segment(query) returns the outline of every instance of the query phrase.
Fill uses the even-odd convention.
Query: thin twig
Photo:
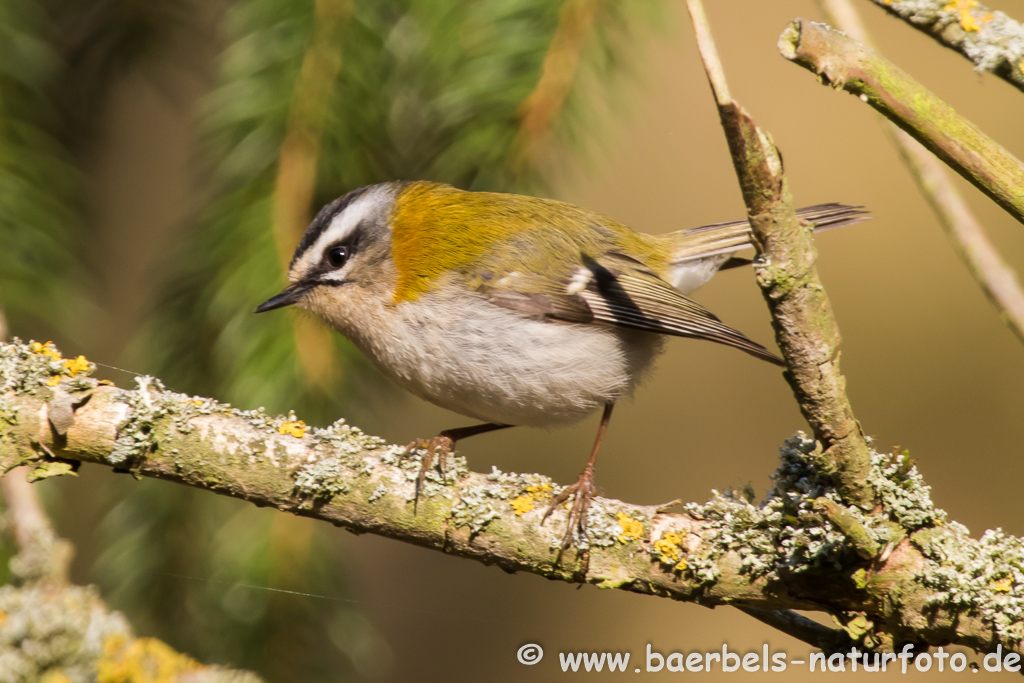
[[[705,68],[706,74],[717,103],[720,107],[729,105],[733,101],[729,91],[723,68],[710,30],[710,26],[701,1],[693,2],[688,1],[687,6],[693,24],[698,50]]]
[[[1024,164],[1017,158],[897,66],[866,46],[823,24],[796,19],[787,27],[779,38],[778,49],[783,56],[815,73],[826,83],[853,93],[906,131],[1017,219],[1024,224]]]
[[[845,502],[869,509],[874,504],[874,493],[867,479],[870,468],[869,450],[849,402],[838,361],[839,331],[827,296],[814,267],[815,253],[810,233],[797,219],[780,156],[770,136],[755,125],[749,114],[734,101],[723,96],[729,92],[700,0],[686,2],[695,26],[702,58],[716,97],[719,112],[760,255],[754,270],[772,314],[777,340],[787,363],[788,378],[802,411],[823,447],[817,464],[834,478]]]
[[[844,630],[829,628],[791,610],[768,610],[737,605],[737,609],[771,627],[806,643],[827,653],[846,652],[858,644]]]
[[[957,253],[1009,328],[1024,342],[1024,295],[1014,271],[1002,258],[953,182],[941,162],[909,135],[889,121],[884,121],[883,125],[887,135],[896,147],[923,195],[934,211]],[[875,47],[855,8],[850,0],[819,0],[829,22],[859,42]]]

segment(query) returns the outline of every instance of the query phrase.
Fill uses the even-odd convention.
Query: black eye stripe
[[[333,219],[355,201],[361,197],[374,186],[367,186],[355,190],[335,200],[321,209],[308,228],[297,247],[292,260],[292,266],[309,249],[315,245],[317,241],[329,227]]]

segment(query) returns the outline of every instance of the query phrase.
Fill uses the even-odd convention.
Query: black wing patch
[[[487,284],[479,288],[494,304],[527,314],[575,323],[598,324],[675,336],[703,339],[731,346],[781,366],[782,360],[738,331],[724,324],[708,310],[685,296],[640,262],[626,255],[610,252],[596,258],[582,256],[581,266],[569,279],[553,283],[542,278],[514,274],[503,283]]]

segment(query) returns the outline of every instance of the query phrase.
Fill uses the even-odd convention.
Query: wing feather
[[[738,331],[724,324],[708,310],[684,295],[639,261],[618,252],[609,252],[596,258],[582,255],[578,269],[561,280],[551,281],[535,276],[518,273],[497,283],[490,281],[477,288],[496,305],[525,313],[567,322],[604,325],[667,335],[703,339],[735,347],[757,357],[779,365],[783,364],[779,358]]]

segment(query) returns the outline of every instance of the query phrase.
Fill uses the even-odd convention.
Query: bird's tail
[[[701,226],[674,232],[661,236],[670,243],[671,266],[680,266],[689,261],[719,256],[724,263],[729,254],[752,245],[752,236],[750,224],[747,220],[741,220]],[[804,221],[813,225],[815,232],[856,223],[870,218],[864,207],[830,203],[797,209],[797,216]]]

